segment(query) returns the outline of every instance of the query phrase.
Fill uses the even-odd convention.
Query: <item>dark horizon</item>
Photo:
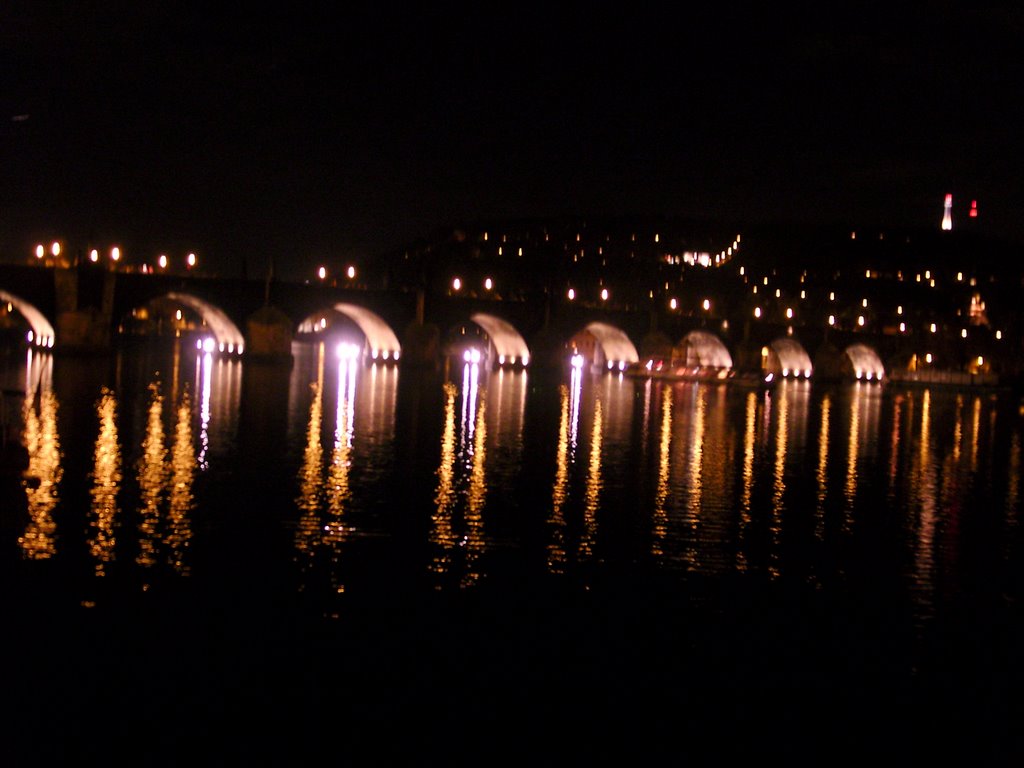
[[[479,220],[569,216],[648,215],[733,221],[753,227],[772,222],[866,228],[938,228],[945,194],[953,194],[955,223],[978,200],[978,228],[1000,241],[1024,244],[1020,127],[1024,14],[995,2],[920,11],[893,4],[752,12],[697,9],[682,20],[655,12],[518,7],[506,14],[478,7],[435,10],[350,7],[340,18],[332,7],[243,16],[185,4],[98,10],[14,2],[0,12],[0,253],[8,259],[56,237],[73,249],[122,247],[128,258],[194,252],[213,271],[262,273],[272,259],[280,273],[310,274],[323,262],[368,259],[441,229]]]

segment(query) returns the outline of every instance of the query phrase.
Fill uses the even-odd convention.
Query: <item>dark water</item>
[[[556,375],[482,371],[457,365],[438,373],[352,365],[314,347],[298,347],[291,369],[216,359],[185,349],[144,348],[101,359],[54,358],[12,349],[3,356],[5,434],[0,521],[4,594],[9,742],[23,761],[167,764],[292,764],[311,761],[420,764],[608,761],[692,763],[743,757],[818,765],[891,759],[898,763],[1019,765],[1022,668],[1021,416],[1010,394],[788,382],[769,393],[701,384],[644,382],[609,374]]]

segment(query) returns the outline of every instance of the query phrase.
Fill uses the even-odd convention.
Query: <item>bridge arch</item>
[[[41,311],[31,303],[13,294],[0,290],[0,301],[10,303],[25,318],[30,328],[29,342],[42,347],[53,347],[55,339],[55,331],[52,325]]]
[[[639,356],[635,346],[624,331],[607,323],[591,322],[573,336],[569,343],[575,359],[582,363],[588,362],[592,365],[621,370],[638,362]]]
[[[469,318],[476,324],[482,328],[487,334],[496,354],[496,362],[498,366],[512,366],[518,363],[524,366],[529,365],[530,355],[529,347],[520,333],[512,324],[499,317],[484,313],[475,313]]]
[[[762,367],[765,372],[769,372],[781,377],[810,378],[813,368],[812,362],[809,354],[800,342],[790,337],[780,337],[762,349]]]
[[[673,351],[673,367],[680,366],[690,368],[730,370],[733,366],[732,357],[728,349],[718,336],[711,332],[700,330],[693,330],[686,334],[675,347]]]
[[[391,326],[379,315],[371,310],[356,304],[344,302],[339,302],[332,305],[329,309],[347,318],[355,324],[364,337],[364,353],[374,360],[399,360],[401,353],[401,345]],[[323,312],[316,312],[301,322],[298,329],[299,333],[316,332],[316,322],[323,316]]]
[[[885,369],[881,359],[873,349],[862,343],[856,343],[847,347],[844,351],[844,368],[847,364],[856,379],[861,379],[881,381],[885,374]]]
[[[167,294],[167,298],[187,306],[199,314],[213,333],[218,350],[242,354],[244,350],[245,341],[243,333],[225,312],[211,303],[190,294],[172,292]]]

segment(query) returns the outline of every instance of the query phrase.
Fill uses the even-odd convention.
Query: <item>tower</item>
[[[946,194],[945,198],[943,218],[942,217],[941,230],[948,231],[952,229],[952,217],[951,213],[952,205],[952,194]]]

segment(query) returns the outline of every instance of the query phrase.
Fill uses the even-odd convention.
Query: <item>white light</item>
[[[618,369],[621,371],[625,370],[627,364],[626,361],[619,361],[618,365]]]
[[[388,350],[383,350],[382,353],[382,359],[386,361],[387,360],[389,359],[390,351]]]
[[[452,282],[453,290],[458,291],[461,289],[462,283],[461,278],[455,277]]]
[[[160,255],[158,258],[158,264],[159,268],[164,269],[167,267],[168,260],[166,255]],[[93,258],[93,262],[97,260],[96,258]],[[93,255],[97,252],[93,251]]]
[[[612,370],[614,367],[614,361],[609,360],[608,362],[607,360],[607,366],[608,370]]]
[[[649,371],[651,371],[653,367],[653,360],[649,359],[645,364],[645,368]]]
[[[396,349],[393,353],[393,360],[397,361],[398,360],[400,356],[400,351]]]
[[[34,334],[32,330],[27,331],[27,340],[30,344],[32,342],[34,338]]]
[[[705,310],[709,310],[710,308],[710,300],[706,299],[704,299],[703,304],[703,309]]]
[[[570,301],[574,300],[575,298],[575,292],[573,288],[569,288],[567,292],[567,296]]]
[[[791,319],[793,316],[793,312],[792,308],[787,308],[786,313],[786,315],[787,319]]]
[[[499,355],[498,360],[499,365],[504,365],[505,363],[505,357],[502,353],[502,355]]]
[[[901,333],[905,332],[906,330],[906,326],[905,322],[901,322],[899,325],[899,329]]]
[[[930,326],[930,331],[933,333],[935,333],[937,329],[936,324],[932,323]]]
[[[212,337],[208,337],[203,340],[203,350],[207,352],[212,352],[215,348],[216,345],[214,340]]]
[[[995,334],[995,338],[998,340],[1001,340],[1002,336],[1001,330],[997,330]]]
[[[967,330],[965,327],[961,332],[961,337],[963,338],[967,338]]]
[[[865,320],[864,316],[860,315],[857,320],[858,326],[864,326],[865,322]]]
[[[521,359],[522,364],[524,367],[529,365],[529,359],[530,359],[528,354],[524,354]]]
[[[761,316],[761,308],[757,306],[754,310],[754,317],[756,318],[760,318]]]
[[[584,361],[584,357],[580,354],[574,354],[571,358],[571,366],[578,369],[583,367]]]
[[[318,276],[320,280],[324,280],[326,277],[327,271],[326,273],[326,268],[324,266],[320,266],[318,270]]]
[[[348,278],[352,279],[356,276],[356,271],[354,266],[348,266],[346,273]]]
[[[347,360],[355,360],[359,355],[359,346],[349,342],[343,342],[338,344],[337,349],[337,355],[340,359]]]
[[[811,371],[810,369],[806,369],[805,371],[804,369],[804,377],[809,379],[811,375]]]
[[[829,315],[828,320],[828,324],[831,326],[835,324],[835,316],[833,315]]]
[[[491,290],[493,286],[493,282],[491,278],[490,279],[489,277],[485,279],[484,284],[485,289],[489,291]]]
[[[186,261],[188,266],[191,267],[195,266],[196,262],[196,255],[193,253],[188,253]]]
[[[373,348],[371,351],[371,356],[374,360],[378,359],[379,354],[379,350],[377,348]]]
[[[669,303],[670,307],[670,309],[675,310],[677,307],[677,300],[676,298],[672,298]]]
[[[42,244],[38,244],[35,250],[35,254],[38,259],[42,259],[45,254],[45,249]]]
[[[927,363],[932,363],[933,358],[931,353],[927,353],[925,357],[926,364]]]
[[[201,339],[197,339],[196,344],[197,351],[198,350],[202,350],[203,346],[203,340]]]
[[[782,373],[783,376],[785,377],[789,375],[789,369],[787,368],[783,368]]]
[[[607,300],[609,295],[608,289],[604,288],[601,291],[601,299],[603,300]]]
[[[98,250],[93,248],[90,252],[90,261],[94,263],[98,262],[99,258]]]

